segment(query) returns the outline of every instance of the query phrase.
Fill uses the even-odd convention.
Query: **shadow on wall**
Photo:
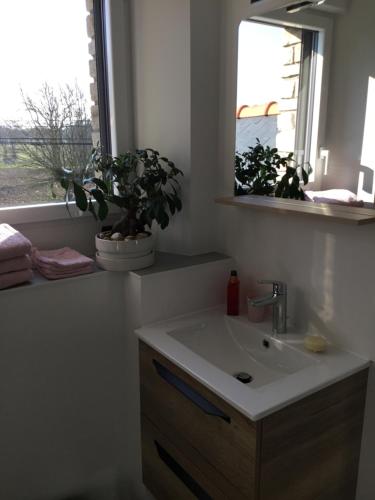
[[[221,214],[221,226],[225,228],[221,251],[234,257],[238,266],[242,290],[246,294],[248,282],[253,284],[258,279],[271,279],[285,281],[288,286],[288,310],[289,322],[301,335],[308,332],[318,332],[326,336],[333,344],[375,361],[375,295],[373,289],[375,278],[374,251],[375,245],[375,233],[371,227],[355,227],[324,221],[308,221],[303,218],[257,213],[249,214],[246,210],[224,208]],[[375,371],[373,367],[369,380],[367,404],[362,447],[357,500],[369,500],[375,490],[375,479],[373,468],[375,460]]]
[[[374,274],[371,255],[374,243],[372,235],[358,235],[358,228],[351,228],[343,226],[337,226],[330,228],[314,229],[299,247],[301,258],[302,268],[298,267],[295,274],[305,275],[305,282],[295,287],[293,295],[294,299],[294,313],[300,334],[313,333],[323,334],[332,343],[357,353],[362,356],[375,360],[374,338],[369,331],[375,323],[374,312],[375,298],[371,288]],[[369,492],[375,488],[373,471],[375,442],[375,429],[373,423],[375,419],[375,369],[373,364],[370,369],[364,423],[357,495],[355,500],[369,500]],[[292,284],[297,278],[283,269],[282,272]],[[303,232],[300,237],[306,236]]]

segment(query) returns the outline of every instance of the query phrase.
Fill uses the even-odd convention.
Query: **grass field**
[[[51,175],[49,171],[43,167],[27,166],[27,159],[24,154],[18,150],[16,146],[13,152],[8,145],[6,154],[4,154],[4,146],[0,146],[0,207],[25,205],[63,201],[64,197],[64,191],[58,183],[54,183]],[[54,191],[56,197],[52,196]]]

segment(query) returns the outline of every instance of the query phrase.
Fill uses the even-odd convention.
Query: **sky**
[[[77,83],[84,93],[90,106],[90,97],[89,86],[90,82],[88,62],[89,61],[88,46],[89,40],[86,33],[86,9],[85,0],[0,0],[0,37],[1,57],[0,100],[0,123],[9,120],[24,121],[25,115],[20,94],[20,87],[27,94],[35,96],[45,81],[56,87]]]
[[[280,97],[280,90],[282,63],[283,59],[282,54],[282,44],[283,28],[249,21],[244,21],[240,24],[239,35],[238,74],[237,97],[237,107],[245,104],[249,105],[262,104],[275,100],[276,102]]]
[[[90,103],[88,60],[88,38],[86,32],[86,5],[84,0],[0,0],[0,39],[1,55],[0,102],[0,123],[8,120],[25,121],[26,117],[20,93],[21,87],[27,95],[35,96],[45,81],[56,87],[67,83],[72,84],[76,81],[86,96],[89,107]],[[262,104],[279,98],[281,62],[281,46],[282,28],[253,22],[243,21],[239,29],[239,58],[237,104]]]

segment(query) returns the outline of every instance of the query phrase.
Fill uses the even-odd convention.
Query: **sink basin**
[[[235,376],[241,372],[249,374],[252,379],[248,387],[257,388],[293,373],[297,372],[320,362],[318,358],[301,351],[279,338],[272,337],[264,331],[249,323],[246,319],[223,316],[213,316],[205,321],[168,331],[167,334],[229,375]]]
[[[144,342],[167,358],[252,420],[256,421],[302,398],[366,368],[370,365],[369,361],[332,345],[324,353],[316,354],[306,351],[304,347],[304,335],[296,333],[272,336],[272,325],[268,323],[252,324],[244,317],[227,317],[222,306],[213,309],[202,311],[146,326],[136,330],[136,334]],[[245,373],[245,383],[240,382],[236,377],[241,372]]]

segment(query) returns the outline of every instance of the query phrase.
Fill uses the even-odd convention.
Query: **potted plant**
[[[113,156],[102,152],[101,148],[97,147],[93,151],[87,170],[91,175],[82,182],[74,179],[71,172],[67,172],[61,183],[66,192],[66,200],[73,192],[76,205],[81,211],[90,211],[95,219],[103,220],[107,217],[110,204],[115,205],[120,211],[120,218],[109,231],[102,232],[96,235],[97,260],[100,266],[109,270],[128,270],[146,267],[154,262],[154,237],[151,230],[154,220],[163,230],[167,227],[171,217],[182,209],[180,185],[176,177],[184,174],[168,158],[160,156],[159,152],[150,148]]]
[[[304,200],[305,195],[300,183],[307,185],[312,168],[309,164],[303,165],[295,165],[294,153],[290,152],[285,156],[281,156],[277,148],[264,147],[257,138],[255,147],[250,147],[243,154],[236,153],[235,160],[235,194],[238,195],[250,194],[271,196]]]

